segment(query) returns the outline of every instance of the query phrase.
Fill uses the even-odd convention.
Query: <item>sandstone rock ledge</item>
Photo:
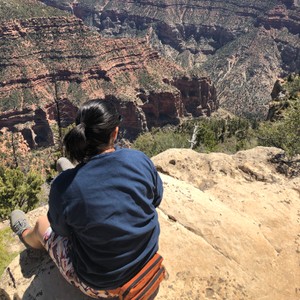
[[[240,152],[234,155],[216,153],[200,154],[188,149],[171,149],[153,158],[155,164],[161,173],[165,188],[164,199],[159,209],[161,228],[160,253],[164,256],[170,278],[162,283],[157,300],[190,299],[215,299],[219,300],[252,299],[292,300],[300,299],[300,270],[299,266],[300,256],[300,177],[289,179],[276,172],[276,166],[268,161],[274,155],[280,153],[280,149],[258,147],[251,150]],[[0,288],[0,299],[87,299],[65,282],[46,254],[24,250],[8,267],[1,279]]]

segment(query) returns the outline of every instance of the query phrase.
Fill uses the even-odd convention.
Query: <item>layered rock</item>
[[[74,3],[74,1],[67,0],[63,2],[65,6],[73,7],[73,13],[75,15],[100,29],[102,34],[120,36],[136,36],[139,32],[152,28],[164,45],[168,45],[175,49],[180,51],[188,49],[193,53],[198,53],[213,54],[218,49],[241,34],[245,33],[247,29],[254,19],[260,15],[262,11],[266,11],[273,5],[268,3],[258,3],[255,1],[228,1],[225,3],[218,1],[213,1],[209,2],[205,1],[185,0],[177,1],[172,0],[156,1],[151,0],[147,1],[123,1],[121,5],[119,1],[112,0],[110,1],[81,1]],[[51,6],[61,7],[61,1],[51,0],[45,0],[44,2]]]
[[[199,70],[203,75],[203,68],[213,80],[219,94],[220,105],[234,113],[254,117],[265,117],[267,113],[266,105],[270,99],[270,95],[274,82],[280,77],[292,72],[297,72],[300,68],[300,54],[299,37],[300,19],[299,0],[249,1],[240,0],[222,1],[169,0],[159,1],[117,1],[113,0],[101,1],[77,1],[71,12],[81,18],[88,24],[98,28],[105,36],[137,36],[149,34],[152,45],[162,54],[181,63],[184,67]],[[57,7],[61,1],[53,0],[42,1]],[[71,7],[74,1],[66,0],[63,2]]]
[[[164,198],[158,210],[161,227],[160,246],[159,252],[163,255],[169,278],[161,284],[157,300],[228,299],[232,300],[249,299],[297,300],[300,294],[299,285],[300,272],[299,267],[300,243],[299,229],[300,193],[300,177],[288,178],[276,171],[276,164],[269,162],[272,157],[282,153],[280,149],[259,147],[251,150],[239,152],[233,156],[219,153],[203,154],[187,149],[171,149],[152,158],[156,166],[160,170],[164,185]],[[1,299],[50,299],[65,299],[67,294],[70,299],[87,299],[74,288],[65,282],[47,255],[24,250],[6,269],[0,281],[0,291]],[[38,215],[47,211],[47,206],[30,213],[30,220],[32,224]],[[20,244],[16,237],[16,245]]]
[[[14,134],[15,133],[20,132],[31,149],[38,147],[45,147],[53,145],[54,142],[53,135],[50,125],[47,119],[45,111],[40,108],[33,107],[29,108],[29,107],[16,112],[17,111],[13,111],[5,112],[0,115],[0,129],[6,128]]]
[[[261,25],[268,29],[274,28],[280,30],[284,29],[282,28],[287,28],[290,33],[297,35],[300,31],[300,18],[299,11],[296,10],[298,9],[291,10],[287,9],[287,7],[283,5],[278,5],[264,15],[258,17],[257,20],[257,26]]]
[[[103,98],[113,98],[124,118],[123,127],[127,138],[133,138],[141,132],[149,130],[152,126],[162,126],[166,124],[178,124],[181,118],[187,115],[196,116],[208,114],[217,109],[218,105],[214,86],[208,78],[188,78],[182,68],[160,57],[158,53],[150,47],[148,38],[132,39],[127,38],[117,39],[102,38],[97,32],[91,30],[80,20],[74,17],[54,17],[50,18],[37,18],[22,20],[13,20],[5,22],[0,25],[0,36],[2,40],[0,47],[0,63],[1,67],[0,80],[0,128],[7,128],[13,132],[22,132],[29,145],[33,148],[50,145],[55,142],[52,131],[54,127],[66,127],[73,122],[78,106],[88,99]],[[187,101],[184,85],[177,83],[181,80],[193,89],[199,91],[192,97],[197,105],[193,106]]]

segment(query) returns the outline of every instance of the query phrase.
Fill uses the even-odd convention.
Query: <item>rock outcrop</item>
[[[55,142],[53,131],[54,127],[66,127],[72,123],[79,105],[89,99],[112,97],[119,107],[124,118],[123,125],[127,138],[134,138],[141,132],[149,130],[153,126],[162,126],[166,124],[178,124],[181,118],[187,115],[196,116],[208,114],[218,109],[218,105],[215,88],[209,78],[200,77],[188,78],[182,68],[160,57],[157,51],[152,49],[147,38],[131,39],[127,38],[117,39],[102,38],[99,34],[85,26],[81,20],[74,17],[46,17],[6,21],[0,24],[0,36],[2,41],[0,47],[0,129],[5,128],[12,132],[21,132],[30,147],[35,148],[49,146]],[[186,86],[196,91],[192,98],[196,105],[191,105],[187,99]]]
[[[114,0],[100,1],[79,1],[63,0],[66,9],[83,20],[87,24],[97,28],[104,36],[127,37],[136,37],[142,35],[148,35],[153,46],[163,55],[179,62],[185,67],[201,73],[205,70],[216,85],[221,106],[234,113],[252,117],[263,116],[267,114],[266,105],[270,99],[270,94],[274,83],[278,77],[285,76],[289,73],[300,71],[300,48],[299,39],[300,17],[300,7],[299,0],[250,1],[240,0],[223,1],[185,0],[176,1],[172,0],[155,1],[151,0],[143,1],[118,1]],[[61,7],[62,1],[54,0],[41,0],[49,5]]]
[[[281,119],[282,119],[284,111],[292,104],[300,101],[300,74],[290,74],[288,78],[277,80],[274,86],[271,94],[272,100],[269,104],[269,108],[267,118],[267,120],[271,121],[275,121]]]
[[[288,6],[282,5],[278,5],[269,11],[264,15],[258,17],[257,20],[257,26],[261,25],[268,29],[274,28],[280,30],[284,29],[282,28],[287,28],[290,33],[297,35],[300,31],[300,19],[299,12],[295,9],[291,9],[293,10],[288,9]]]
[[[296,177],[288,179],[276,171],[276,165],[269,161],[273,156],[282,153],[280,149],[258,147],[251,150],[241,151],[234,155],[216,153],[202,154],[186,149],[171,149],[152,158],[161,174],[165,189],[164,198],[158,211],[161,225],[160,252],[164,256],[170,279],[163,282],[157,300],[192,299],[222,299],[239,300],[243,299],[294,300],[299,299],[300,294],[299,283],[300,236],[299,232],[300,214],[300,178]],[[33,253],[25,249],[6,269],[0,281],[1,299],[65,299],[66,293],[70,299],[87,299],[64,281],[46,254]],[[41,211],[34,211],[30,214],[32,222]],[[47,211],[45,206],[41,212]]]

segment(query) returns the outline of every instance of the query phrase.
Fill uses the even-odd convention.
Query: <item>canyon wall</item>
[[[52,0],[41,0],[49,5],[62,7],[83,20],[88,25],[98,29],[103,36],[118,37],[135,37],[148,34],[152,45],[165,56],[178,62],[184,67],[190,69],[195,73],[203,75],[204,70],[212,79],[216,85],[221,106],[237,114],[253,117],[264,117],[267,111],[266,105],[269,101],[274,82],[280,77],[293,72],[298,72],[300,68],[300,47],[299,38],[300,16],[300,7],[299,0],[246,1],[237,0],[223,1],[167,0],[157,1],[151,0],[119,1],[113,0],[91,1],[81,0],[77,1],[67,0],[62,1]]]
[[[66,127],[73,122],[79,105],[88,99],[103,98],[111,98],[117,105],[123,117],[123,136],[130,139],[154,126],[162,126],[168,124],[178,124],[183,117],[208,115],[219,108],[215,88],[210,79],[205,77],[188,77],[183,69],[174,63],[162,58],[157,51],[151,48],[147,37],[137,39],[125,38],[118,39],[104,38],[83,24],[81,20],[75,17],[50,17],[8,20],[0,24],[0,129],[22,134],[30,148],[46,147],[55,143],[54,131],[59,127]],[[192,95],[187,94],[187,89],[193,91]]]

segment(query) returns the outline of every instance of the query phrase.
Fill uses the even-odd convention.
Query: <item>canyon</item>
[[[272,0],[268,1],[242,0],[217,1],[193,0],[137,0],[133,1],[95,0],[0,0],[0,158],[11,166],[16,155],[41,172],[53,162],[64,130],[72,125],[79,106],[88,99],[110,99],[116,104],[123,118],[121,138],[132,139],[152,128],[180,124],[183,120],[209,116],[223,108],[236,114],[253,118],[266,118],[270,100],[269,119],[280,118],[280,109],[289,97],[280,78],[300,70],[299,16],[300,0]],[[157,299],[270,299],[274,300],[299,299],[300,208],[299,156],[294,167],[279,148],[257,147],[231,155],[220,153],[198,153],[190,149],[170,149],[151,158],[164,182],[164,198],[158,211],[161,227],[160,250],[170,277],[162,285]],[[6,268],[0,280],[0,299],[49,299],[49,295],[57,299],[88,299],[64,281],[48,254],[27,250],[16,236],[8,249],[20,253]],[[32,225],[37,216],[48,212],[46,205],[27,214]],[[8,221],[0,222],[0,229],[8,228]]]
[[[96,98],[111,99],[115,103],[123,117],[122,127],[123,137],[132,139],[142,132],[169,124],[177,125],[182,118],[209,115],[219,108],[214,85],[208,77],[189,76],[182,67],[161,57],[158,52],[150,47],[148,36],[137,39],[127,38],[115,39],[105,38],[89,28],[79,19],[73,16],[48,16],[46,17],[7,20],[0,25],[0,71],[0,129],[3,134],[9,132],[21,136],[30,149],[50,146],[55,143],[55,131],[69,126],[74,120],[79,105],[87,100]]]
[[[2,0],[0,8],[2,19],[0,26],[0,129],[2,140],[11,139],[10,135],[15,135],[14,139],[30,150],[55,145],[61,137],[61,129],[66,128],[72,124],[79,105],[89,99],[100,98],[113,100],[123,116],[122,137],[131,140],[154,127],[180,124],[184,119],[210,115],[220,107],[236,114],[252,118],[266,118],[272,89],[279,77],[300,70],[299,15],[299,2],[274,0],[262,3],[232,0],[228,2],[214,1],[171,0],[157,1],[124,1],[120,2],[111,0],[93,1],[49,0],[15,3]]]
[[[298,0],[247,1],[243,0],[218,1],[172,0],[156,1],[152,0],[126,1],[104,0],[100,1],[72,0],[40,0],[48,5],[59,7],[80,18],[88,25],[99,31],[103,36],[114,37],[134,37],[149,35],[152,47],[164,56],[177,62],[194,74],[208,75],[215,84],[220,105],[236,114],[254,118],[264,118],[267,113],[267,106],[274,83],[279,78],[293,72],[298,72],[300,68],[300,44],[299,40],[300,24],[300,4]]]

